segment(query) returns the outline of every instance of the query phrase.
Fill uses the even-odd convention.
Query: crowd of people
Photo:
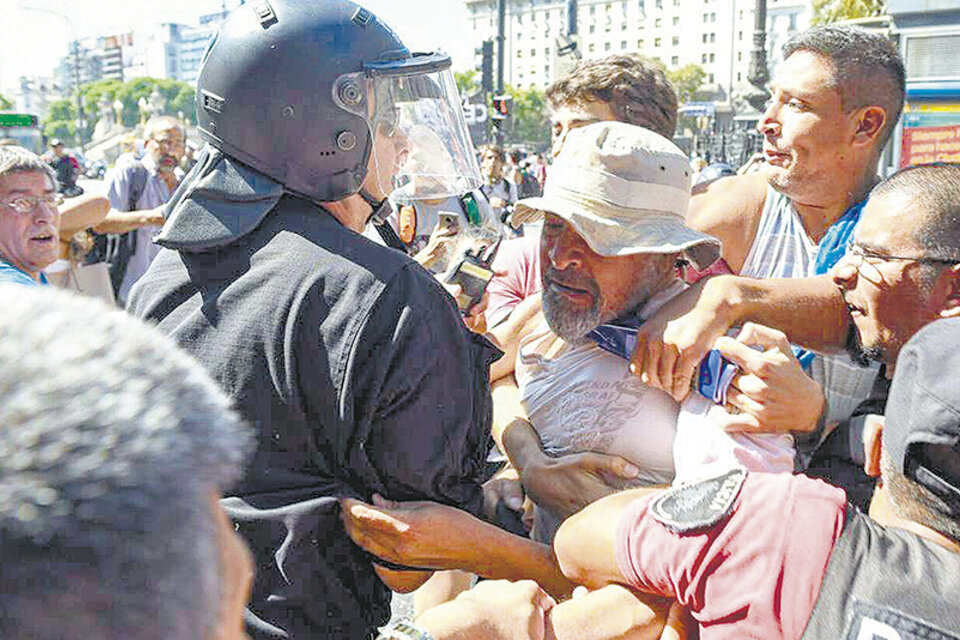
[[[107,192],[61,200],[57,169],[24,148],[0,145],[0,290],[9,302],[0,329],[0,635],[44,640],[81,638],[546,640],[636,638],[960,638],[960,388],[949,373],[960,365],[960,242],[960,165],[936,163],[879,175],[878,163],[903,109],[906,72],[888,39],[850,26],[817,26],[788,40],[759,126],[764,155],[747,169],[702,179],[674,142],[678,97],[659,65],[634,55],[583,61],[547,90],[553,138],[551,162],[490,146],[473,151],[446,53],[411,54],[388,26],[347,0],[275,0],[234,10],[208,51],[198,82],[197,128],[205,144],[189,174],[179,171],[187,134],[177,118],[157,116],[144,127],[143,153],[123,156],[107,177]],[[414,620],[391,618],[391,592],[417,592]]]

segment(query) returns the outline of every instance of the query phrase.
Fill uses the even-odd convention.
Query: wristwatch
[[[411,621],[401,619],[393,621],[386,627],[382,628],[376,640],[435,640],[431,634],[425,630],[418,628]]]

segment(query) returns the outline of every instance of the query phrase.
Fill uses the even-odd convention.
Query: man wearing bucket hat
[[[678,473],[685,481],[706,472],[706,465],[726,467],[741,463],[762,471],[793,471],[793,442],[781,434],[727,435],[712,423],[713,413],[722,409],[700,396],[691,397],[682,408],[667,395],[631,378],[627,368],[628,351],[611,354],[605,334],[636,328],[660,307],[686,288],[675,269],[680,260],[699,268],[710,265],[718,256],[719,241],[687,227],[682,220],[689,193],[690,165],[676,145],[651,131],[618,122],[601,122],[570,132],[547,180],[543,196],[520,201],[518,208],[543,212],[545,219],[541,242],[544,324],[520,345],[516,368],[521,409],[503,430],[501,442],[535,504],[534,537],[548,542],[560,521],[586,504],[625,485],[670,483]],[[610,458],[598,454],[619,455],[618,477],[609,477]],[[818,393],[815,383],[800,376],[800,393]],[[598,460],[594,473],[584,462],[583,458]],[[572,464],[587,472],[567,473]]]
[[[749,473],[740,469],[694,485],[655,494],[636,489],[600,500],[566,522],[554,542],[559,561],[568,577],[594,588],[620,583],[643,592],[674,596],[691,610],[701,629],[700,638],[772,638],[901,640],[925,638],[960,639],[960,610],[955,603],[960,584],[960,388],[954,376],[960,365],[959,350],[943,348],[960,342],[960,319],[938,320],[920,330],[900,352],[884,421],[869,431],[865,445],[866,471],[880,479],[868,516],[848,504],[842,490],[801,475]]]

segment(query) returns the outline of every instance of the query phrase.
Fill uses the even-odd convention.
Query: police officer
[[[398,186],[418,183],[407,160],[417,152],[408,132],[426,124],[445,142],[437,160],[448,170],[431,184],[431,197],[461,193],[479,186],[479,173],[446,54],[411,54],[394,33],[370,12],[346,0],[261,0],[239,7],[226,20],[207,51],[197,86],[197,124],[208,145],[169,205],[166,225],[156,241],[165,248],[129,297],[133,314],[153,321],[207,367],[258,433],[258,450],[244,479],[222,503],[253,550],[257,567],[247,626],[254,638],[369,638],[389,616],[390,587],[413,588],[429,575],[423,572],[398,572],[375,566],[346,537],[338,512],[338,497],[370,499],[375,492],[395,499],[430,499],[478,512],[482,504],[480,486],[491,412],[487,378],[493,347],[465,329],[454,302],[435,279],[408,258],[359,235],[371,218],[384,219],[387,195]],[[437,176],[420,155],[415,170]]]
[[[568,577],[594,587],[617,582],[644,592],[672,596],[691,610],[704,638],[775,638],[891,640],[960,638],[960,456],[960,385],[956,384],[960,353],[948,347],[960,341],[960,318],[935,321],[920,330],[900,352],[887,405],[885,424],[873,423],[865,437],[866,471],[881,479],[867,515],[847,504],[844,491],[801,475],[748,473],[740,470],[671,491],[643,495],[631,490],[594,503],[562,525],[555,544],[560,564]]]

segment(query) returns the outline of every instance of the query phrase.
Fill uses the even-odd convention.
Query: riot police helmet
[[[319,202],[332,202],[359,192],[368,202],[381,201],[395,188],[415,183],[428,186],[412,197],[434,198],[459,194],[480,186],[480,175],[451,70],[451,60],[445,53],[411,53],[390,28],[367,10],[347,0],[257,0],[236,8],[224,21],[206,51],[197,86],[197,124],[200,136],[215,148],[282,184],[286,191]],[[423,162],[422,154],[415,154],[415,138],[409,132],[427,126],[445,143],[435,165]],[[413,180],[415,173],[429,174],[431,180]],[[419,160],[415,165],[408,160],[416,155]]]

